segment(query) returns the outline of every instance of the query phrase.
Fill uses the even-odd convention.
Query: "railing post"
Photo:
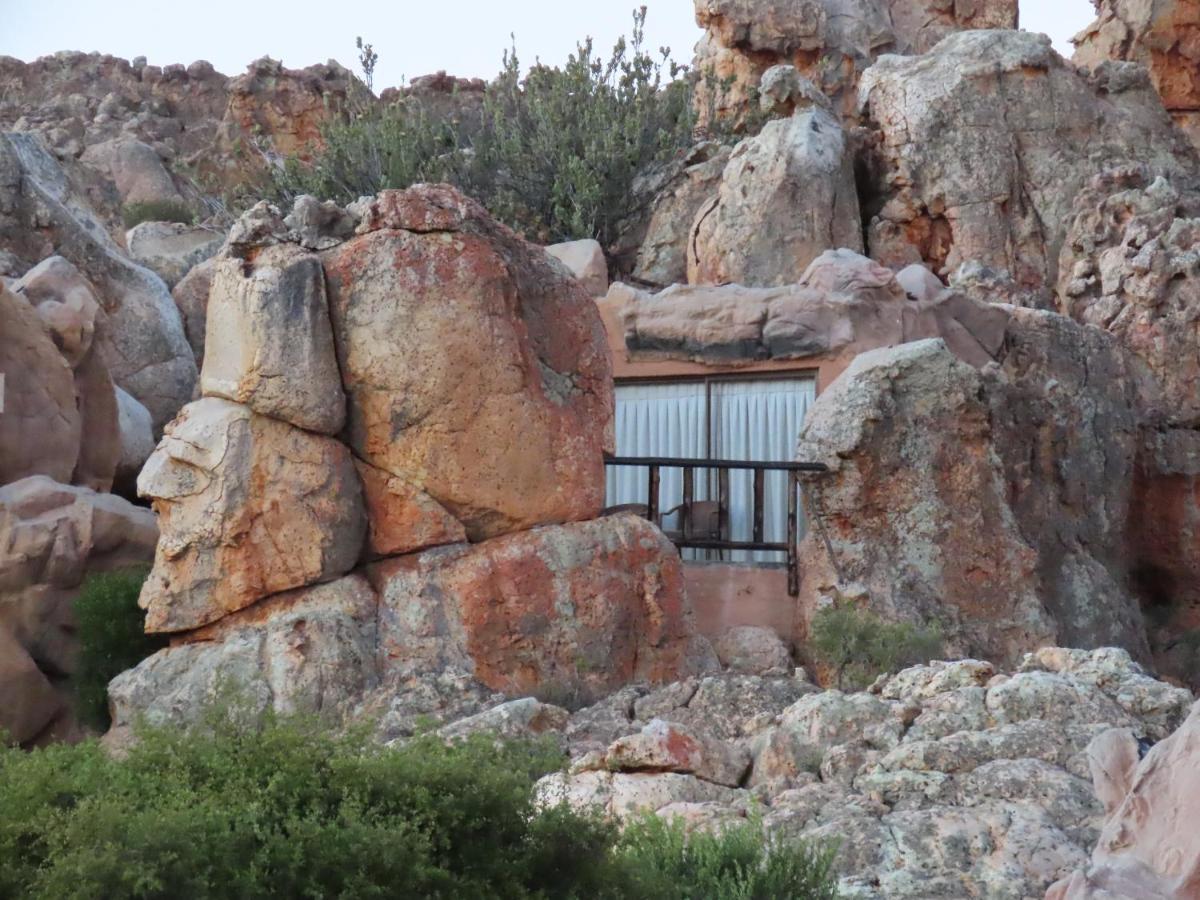
[[[649,465],[649,478],[648,491],[647,514],[648,520],[658,526],[659,494],[660,476],[659,465]]]
[[[683,493],[681,515],[681,532],[686,540],[690,538],[691,531],[692,509],[694,494],[694,469],[690,467],[683,467]]]
[[[760,544],[763,540],[764,496],[764,470],[756,466],[753,470],[753,491],[754,495],[753,518],[753,541]]]
[[[718,496],[719,518],[719,533],[722,540],[730,540],[729,515],[729,470],[721,467],[718,471]]]
[[[787,519],[787,551],[788,587],[789,597],[799,597],[798,543],[799,527],[798,490],[799,486],[798,472],[794,471],[788,471]]]

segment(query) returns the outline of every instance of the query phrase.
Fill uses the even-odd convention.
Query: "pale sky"
[[[335,59],[356,70],[355,36],[360,35],[373,44],[379,57],[375,80],[377,90],[439,69],[460,76],[492,77],[499,69],[502,52],[514,33],[522,62],[561,63],[579,39],[590,34],[605,53],[628,28],[635,0],[285,0],[0,0],[0,54],[28,60],[60,50],[99,51],[130,59],[140,55],[159,65],[207,59],[223,74],[239,74],[252,59],[268,54],[292,68]],[[644,0],[649,7],[647,42],[653,47],[669,46],[676,61],[689,62],[700,32],[693,19],[693,0]],[[1094,18],[1090,0],[1021,0],[1022,28],[1049,33],[1062,53],[1071,54],[1069,39]]]

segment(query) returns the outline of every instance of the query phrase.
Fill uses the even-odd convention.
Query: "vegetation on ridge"
[[[535,64],[524,78],[515,48],[504,56],[502,71],[486,89],[479,110],[468,109],[460,120],[441,118],[412,96],[386,106],[370,105],[357,108],[348,120],[331,122],[323,131],[324,147],[308,161],[293,157],[269,168],[267,186],[255,185],[250,191],[285,204],[300,193],[345,202],[389,188],[403,188],[419,182],[450,182],[484,204],[493,215],[531,239],[544,243],[589,237],[611,246],[625,224],[653,199],[635,183],[639,175],[667,161],[691,143],[693,122],[689,82],[679,77],[684,68],[671,62],[666,47],[655,56],[644,48],[645,6],[635,13],[631,39],[620,38],[608,59],[596,53],[590,38],[579,45],[561,68]],[[358,39],[365,78],[372,75],[376,56]]]

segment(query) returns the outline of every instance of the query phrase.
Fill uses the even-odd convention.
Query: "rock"
[[[611,772],[633,772],[645,770],[691,774],[707,782],[735,787],[740,784],[750,765],[750,755],[747,750],[725,744],[709,735],[655,718],[638,733],[620,738],[610,745],[604,757],[604,766]]]
[[[0,286],[0,399],[0,484],[42,473],[59,482],[70,483],[79,456],[82,421],[76,406],[73,372],[48,335],[35,311],[26,300]]]
[[[754,736],[773,726],[781,713],[801,698],[819,691],[813,684],[793,678],[766,678],[758,676],[725,674],[705,677],[695,682],[668,685],[635,701],[634,711],[637,718],[644,721],[657,717],[682,725],[696,728],[728,741]]]
[[[351,709],[353,703],[378,682],[375,646],[375,597],[364,577],[353,575],[326,584],[283,593],[188,636],[187,641],[165,648],[114,679],[109,686],[113,728],[105,742],[117,744],[140,716],[150,724],[193,725],[209,704],[223,699],[255,719],[270,709],[283,714],[312,714],[338,723]]]
[[[1066,235],[1065,220],[1076,194],[1098,170],[1136,161],[1178,176],[1196,172],[1197,155],[1172,125],[1148,82],[1128,69],[1109,67],[1088,77],[1057,56],[1046,36],[1001,30],[954,33],[921,57],[883,56],[863,75],[859,103],[868,126],[879,133],[870,170],[874,201],[867,211],[869,255],[888,266],[924,262],[938,275],[948,276],[968,259],[1009,275],[1018,287],[1032,291],[1045,306],[1058,276],[1058,256]]]
[[[100,314],[100,307],[89,284],[71,263],[59,256],[50,256],[27,272],[13,284],[12,290],[25,298],[38,314],[59,350],[72,368],[77,367],[92,348],[97,318]]]
[[[118,387],[116,393],[120,439],[120,454],[114,474],[114,489],[120,494],[136,495],[136,479],[146,461],[155,450],[152,421],[149,411],[133,397]]]
[[[595,302],[540,252],[492,221],[478,205],[449,188],[424,186],[401,192],[384,192],[364,207],[358,237],[322,254],[339,362],[348,399],[347,439],[358,457],[424,491],[464,524],[471,541],[537,526],[595,517],[603,504],[604,486],[603,452],[612,446],[612,389],[607,347]]]
[[[193,268],[216,254],[224,243],[224,234],[212,228],[194,226],[175,222],[145,221],[133,227],[126,233],[126,248],[134,261],[152,270],[162,278],[169,288],[174,288]]]
[[[1047,894],[1047,900],[1088,900],[1121,896],[1184,900],[1200,889],[1197,836],[1192,824],[1200,770],[1196,760],[1200,727],[1200,704],[1175,734],[1153,747],[1136,768],[1129,791],[1105,823],[1089,865],[1055,885]]]
[[[898,744],[904,729],[903,724],[889,703],[865,693],[846,695],[838,691],[824,691],[804,697],[783,712],[780,721],[780,727],[793,734],[809,745],[822,748],[828,748],[858,740],[875,749],[890,750]]]
[[[597,240],[585,239],[550,245],[545,248],[546,252],[565,266],[573,277],[580,281],[590,297],[603,297],[608,289],[608,268],[603,249]]]
[[[483,542],[437,549],[375,564],[367,571],[381,598],[380,627],[381,651],[399,671],[455,668],[466,671],[491,689],[517,695],[553,690],[593,697],[639,678],[659,682],[690,675],[699,667],[678,557],[661,533],[639,517],[624,515],[564,526],[546,527]]]
[[[138,140],[125,138],[118,138],[91,146],[83,154],[82,161],[110,177],[114,183],[123,205],[126,209],[165,207],[186,210],[186,203],[158,153],[150,146]]]
[[[757,136],[739,143],[725,168],[715,200],[700,209],[693,223],[688,255],[688,283],[733,283],[758,286],[794,284],[813,260],[826,250],[842,248],[862,251],[862,232],[852,161],[840,124],[832,113],[815,106],[788,119],[770,121]]]
[[[216,270],[217,261],[210,258],[192,268],[175,286],[172,291],[172,297],[182,318],[187,340],[192,349],[197,368],[202,365],[204,355],[208,300]]]
[[[354,462],[361,479],[368,520],[368,553],[375,558],[396,556],[437,546],[465,542],[467,538],[463,525],[431,497],[399,478],[356,458]]]
[[[1200,422],[1200,358],[1197,353],[1200,342],[1193,323],[1200,299],[1200,191],[1181,191],[1175,182],[1151,175],[1145,167],[1116,169],[1095,177],[1076,197],[1060,258],[1058,289],[1061,312],[1081,322],[1109,331],[1148,368],[1155,378],[1142,388],[1144,406],[1169,424],[1193,427]]]
[[[307,250],[322,250],[329,249],[348,239],[353,235],[357,220],[332,201],[321,202],[311,195],[300,195],[294,202],[292,211],[282,220],[296,237],[301,247]]]
[[[487,688],[463,670],[448,668],[437,671],[422,671],[405,674],[396,673],[367,694],[356,708],[356,715],[374,726],[376,739],[385,743],[402,741],[415,735],[427,733],[431,725],[456,722],[504,704],[508,698]]]
[[[716,643],[714,648],[722,665],[734,672],[756,675],[785,675],[792,667],[792,658],[787,646],[771,628],[759,626],[739,626],[727,630]]]
[[[543,808],[566,804],[576,811],[597,813],[618,819],[628,819],[650,812],[655,812],[672,804],[718,802],[727,805],[749,797],[746,792],[699,779],[692,775],[677,773],[615,773],[590,771],[572,775],[558,773],[545,776],[535,785],[535,802]]]
[[[754,122],[753,101],[761,79],[772,66],[791,65],[829,97],[843,116],[852,119],[855,88],[862,73],[880,53],[925,54],[946,35],[965,29],[1016,28],[1018,5],[1014,0],[989,0],[967,3],[932,0],[808,0],[791,4],[776,0],[695,0],[696,21],[706,32],[697,47],[692,69],[701,76],[695,91],[695,107],[701,128],[720,123],[733,128],[750,128]]]
[[[251,260],[224,257],[216,265],[207,307],[206,352],[201,373],[201,390],[205,396],[220,397],[240,403],[259,413],[320,434],[337,435],[345,421],[346,400],[334,348],[322,267],[317,257],[289,245],[265,248]]]
[[[529,697],[504,703],[485,711],[456,721],[438,730],[438,735],[449,740],[462,739],[478,733],[487,733],[506,740],[528,739],[551,732],[561,732],[566,726],[570,714],[564,709]]]
[[[138,479],[138,493],[152,499],[162,533],[153,570],[139,601],[147,611],[146,628],[149,632],[182,631],[205,625],[272,594],[339,577],[354,567],[362,548],[366,524],[361,488],[348,450],[334,439],[306,432],[226,400],[208,398],[189,404],[169,427]]]
[[[819,523],[801,545],[801,608],[807,616],[835,596],[863,593],[881,615],[919,621],[941,620],[945,639],[961,654],[1009,663],[1058,636],[1081,648],[1119,644],[1143,660],[1149,655],[1138,603],[1127,588],[1130,562],[1123,543],[1136,435],[1136,400],[1128,365],[1115,343],[1094,329],[1082,329],[1051,313],[1011,310],[1001,364],[979,373],[960,362],[938,341],[923,341],[861,355],[811,408],[798,448],[798,458],[827,462],[832,474],[812,479],[808,494],[811,521]],[[887,500],[878,498],[877,485],[887,485]]]
[[[60,484],[40,474],[0,487],[0,699],[0,728],[18,743],[29,743],[70,718],[72,699],[62,680],[75,671],[77,647],[72,602],[86,575],[150,562],[157,533],[153,514],[114,496]]]
[[[99,353],[92,350],[74,370],[76,405],[81,415],[80,453],[71,482],[102,492],[110,490],[122,449],[118,403],[115,385]]]
[[[655,197],[645,235],[640,244],[632,274],[637,282],[663,287],[687,281],[688,267],[687,254],[692,224],[701,207],[717,194],[721,181],[721,177],[731,153],[730,149],[712,142],[703,142],[690,150],[677,177],[672,179]]]
[[[92,287],[106,315],[99,343],[100,357],[115,383],[139,400],[151,412],[157,431],[191,398],[196,379],[195,362],[185,337],[180,316],[161,278],[126,259],[95,216],[90,213],[80,191],[34,135],[3,134],[0,141],[0,242],[22,257],[41,260],[55,252],[71,262]]]
[[[1074,61],[1081,66],[1099,67],[1109,60],[1133,61],[1147,67],[1152,81],[1167,109],[1180,127],[1200,147],[1200,59],[1200,9],[1194,0],[1151,0],[1147,3],[1128,0],[1102,0],[1096,5],[1099,18],[1073,39],[1076,46]]]
[[[1123,801],[1131,786],[1133,777],[1140,759],[1138,741],[1129,728],[1113,728],[1101,732],[1090,742],[1087,749],[1088,761],[1095,793],[1103,806],[1106,817],[1112,815]]]
[[[633,359],[686,359],[710,364],[750,360],[820,358],[823,363],[845,364],[866,350],[941,336],[957,356],[979,368],[1000,357],[1010,313],[954,292],[941,292],[927,300],[911,301],[895,273],[850,250],[821,253],[794,285],[775,288],[747,288],[736,285],[672,287],[653,296],[618,284],[612,288],[607,301],[619,307],[627,347]]]

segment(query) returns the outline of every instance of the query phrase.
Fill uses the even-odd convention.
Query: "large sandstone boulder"
[[[1057,637],[1074,646],[1121,645],[1143,659],[1149,652],[1138,604],[1128,590],[1129,564],[1124,545],[1137,440],[1134,394],[1115,343],[1099,331],[1083,329],[1053,314],[1014,312],[1006,330],[1002,362],[979,372],[956,359],[942,341],[923,341],[862,354],[817,401],[800,436],[798,458],[828,463],[832,473],[812,479],[807,491],[813,525],[801,547],[801,618],[806,619],[833,597],[859,597],[886,616],[943,623],[950,645],[958,652],[1007,661]]]
[[[1144,73],[1128,65],[1112,64],[1087,77],[1058,56],[1045,36],[1013,31],[977,31],[951,35],[922,57],[883,57],[863,75],[859,102],[868,126],[878,132],[871,165],[868,241],[871,257],[891,266],[923,261],[944,277],[972,259],[1010,276],[1017,286],[1041,294],[1038,304],[1049,305],[1073,200],[1092,176],[1108,167],[1138,162],[1187,180],[1199,171],[1195,151],[1173,126]]]
[[[714,662],[710,648],[693,634],[678,555],[658,530],[636,516],[619,515],[571,525],[545,527],[484,542],[475,546],[459,545],[375,564],[367,571],[380,596],[379,639],[386,667],[466,670],[488,687],[509,693],[556,690],[595,697],[633,680],[665,681],[697,672]]]
[[[702,127],[715,120],[737,128],[753,121],[753,98],[762,76],[770,67],[782,64],[793,65],[832,99],[842,115],[852,116],[855,88],[863,70],[881,53],[923,54],[948,34],[967,29],[1015,28],[1017,24],[1017,0],[816,0],[695,0],[696,22],[707,31],[697,46],[692,69],[701,76],[696,89],[696,109]]]
[[[609,287],[607,262],[603,249],[599,243],[593,239],[584,239],[549,245],[545,248],[549,255],[564,265],[573,277],[580,281],[590,297],[603,297]]]
[[[207,305],[205,355],[200,377],[203,395],[241,402],[259,414],[279,419],[298,427],[323,434],[336,435],[344,424],[346,403],[335,353],[322,266],[317,256],[290,244],[265,248],[252,259],[225,257],[217,262]]]
[[[207,398],[191,403],[169,427],[138,479],[139,494],[152,499],[161,531],[153,572],[143,588],[140,603],[147,610],[146,631],[171,632],[198,628],[277,592],[334,579],[351,571],[361,553],[366,525],[361,486],[348,449],[336,440],[299,429],[226,400]]]
[[[472,541],[542,524],[588,519],[600,512],[604,490],[603,452],[612,446],[611,373],[602,325],[593,299],[539,250],[497,224],[475,203],[448,187],[417,187],[405,192],[383,192],[364,209],[358,236],[322,254],[339,363],[348,401],[347,439],[358,457],[424,491],[461,521]]]
[[[204,356],[208,300],[216,270],[217,259],[210,258],[192,268],[172,289],[172,297],[181,315],[187,340],[192,349],[197,368],[202,366]]]
[[[1099,17],[1074,39],[1076,46],[1074,61],[1081,65],[1095,67],[1109,60],[1128,60],[1146,66],[1166,108],[1184,131],[1200,146],[1200,4],[1194,0],[1099,0],[1095,4]]]
[[[143,221],[126,232],[126,247],[133,260],[156,272],[172,290],[196,266],[215,255],[224,243],[224,234],[214,228],[193,226],[177,222]]]
[[[125,209],[168,207],[178,210],[186,210],[186,203],[158,152],[152,147],[138,140],[122,137],[90,146],[81,156],[81,161],[111,178]]]
[[[116,497],[58,483],[44,476],[34,476],[0,487],[0,730],[19,743],[27,743],[71,719],[71,699],[61,680],[75,670],[77,645],[71,603],[86,574],[150,562],[158,533],[152,513]]]
[[[156,428],[161,428],[192,396],[197,370],[183,331],[181,317],[160,277],[126,259],[66,173],[33,135],[0,134],[0,241],[16,255],[32,262],[57,254],[69,260],[88,281],[105,313],[98,343],[100,359],[116,383],[142,402],[153,416]]]
[[[1195,798],[1200,791],[1200,705],[1195,706],[1185,723],[1171,736],[1152,748],[1139,763],[1116,743],[1109,751],[1091,746],[1104,755],[1097,769],[1097,787],[1121,769],[1127,792],[1110,812],[1088,866],[1054,885],[1046,896],[1047,900],[1105,900],[1116,897],[1135,897],[1150,900],[1185,900],[1200,893],[1200,837],[1194,827]]]
[[[769,122],[758,135],[739,143],[725,167],[715,200],[701,207],[693,224],[687,260],[689,283],[728,283],[769,286],[794,283],[816,257],[826,250],[842,248],[862,251],[862,229],[851,154],[838,119],[821,105],[814,105],[789,118]]]

